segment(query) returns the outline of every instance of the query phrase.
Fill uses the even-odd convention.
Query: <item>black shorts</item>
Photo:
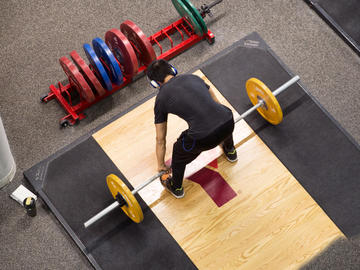
[[[185,168],[187,164],[194,160],[201,152],[211,149],[221,144],[226,151],[230,151],[234,146],[233,140],[232,133],[234,129],[234,120],[232,117],[231,119],[216,129],[207,136],[201,139],[196,140],[187,134],[187,130],[182,133],[174,144],[173,148],[172,159],[173,182],[177,188],[182,186],[183,177]]]

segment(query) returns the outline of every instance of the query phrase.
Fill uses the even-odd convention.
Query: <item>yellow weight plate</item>
[[[135,197],[130,190],[120,178],[113,174],[111,174],[106,177],[108,187],[115,200],[118,193],[120,193],[126,202],[126,205],[122,206],[121,208],[128,217],[136,223],[140,223],[143,219],[143,213],[141,208],[138,202]]]
[[[246,83],[246,88],[249,98],[253,105],[255,105],[261,100],[265,101],[265,105],[261,106],[257,110],[263,118],[272,124],[275,125],[279,124],[283,119],[283,115],[282,110],[276,98],[270,90],[264,83],[259,80],[255,78],[249,78]]]

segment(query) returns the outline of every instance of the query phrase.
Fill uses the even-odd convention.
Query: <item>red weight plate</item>
[[[106,32],[105,37],[105,42],[108,46],[117,59],[121,64],[121,70],[123,74],[127,77],[132,77],[137,74],[139,65],[135,51],[131,44],[124,34],[119,30],[114,28]]]
[[[76,66],[65,56],[59,59],[60,64],[62,67],[67,76],[73,81],[80,95],[89,103],[95,100],[95,97],[90,86],[88,84]]]
[[[157,58],[154,50],[150,42],[146,36],[142,31],[136,24],[129,20],[127,20],[120,25],[120,29],[128,39],[140,52],[139,56],[139,60],[145,65],[148,65]]]
[[[99,95],[100,96],[104,95],[106,92],[106,91],[103,87],[100,82],[92,71],[82,58],[80,57],[78,53],[75,50],[70,53],[71,58],[82,72],[84,77],[91,86],[93,86],[93,87]]]

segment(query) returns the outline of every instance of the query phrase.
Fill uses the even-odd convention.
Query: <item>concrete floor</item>
[[[89,1],[39,1],[9,0],[0,2],[1,13],[0,24],[0,112],[17,166],[17,170],[14,180],[0,191],[0,269],[93,269],[89,263],[53,215],[42,202],[38,201],[38,214],[35,219],[27,217],[22,207],[8,196],[18,185],[24,183],[22,172],[45,158],[148,95],[153,91],[144,77],[86,111],[88,117],[76,126],[60,130],[58,120],[65,115],[62,109],[54,100],[46,104],[40,104],[39,97],[48,92],[49,85],[65,79],[65,75],[57,60],[75,49],[83,56],[82,44],[91,42],[96,36],[103,37],[107,30],[119,26],[122,21],[129,19],[137,23],[148,36],[180,18],[170,0],[146,1],[139,0],[125,1]],[[170,61],[181,72],[186,72],[251,32],[256,30],[292,71],[300,76],[302,82],[310,92],[351,135],[359,144],[360,140],[360,89],[358,82],[360,78],[360,59],[303,0],[225,0],[213,9],[214,17],[205,19],[209,28],[216,35],[216,42],[211,46],[204,41]],[[359,239],[351,239],[336,244],[311,264],[306,269],[345,269],[359,269]],[[206,2],[193,0],[193,4],[198,7]],[[241,66],[248,63],[237,63]]]

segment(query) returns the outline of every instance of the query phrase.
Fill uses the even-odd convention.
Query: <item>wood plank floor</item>
[[[333,241],[344,236],[341,232],[292,175],[263,142],[243,120],[236,124],[235,138],[238,154],[238,161],[230,164],[222,155],[218,159],[219,168],[208,168],[219,172],[238,195],[219,208],[200,185],[188,180],[183,181],[186,194],[183,199],[176,199],[165,191],[157,180],[139,192],[143,199],[199,269],[296,269],[322,251]],[[153,98],[121,117],[93,135],[95,139],[135,188],[156,173],[155,138],[155,128],[153,122]],[[169,115],[166,158],[171,158],[172,145],[181,131],[187,128],[186,123],[177,117]],[[231,107],[221,94],[217,91],[218,98],[227,106]],[[197,75],[207,80],[201,72],[197,71]],[[217,156],[222,153],[217,148]]]

